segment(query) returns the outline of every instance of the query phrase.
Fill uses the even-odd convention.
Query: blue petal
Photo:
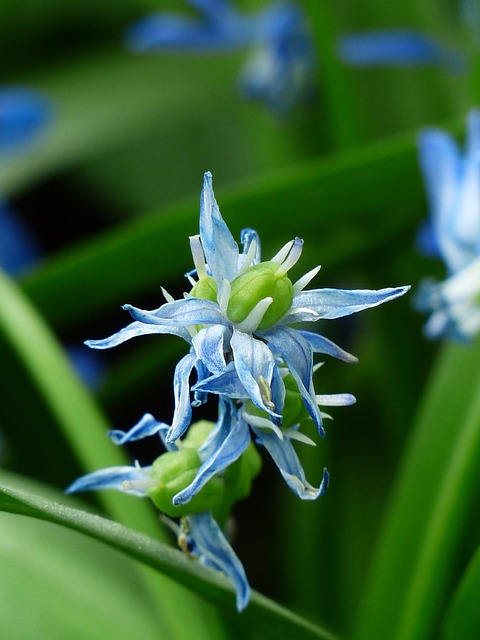
[[[204,175],[204,181],[200,203],[200,234],[206,261],[217,283],[220,287],[225,279],[232,281],[237,274],[239,253],[238,246],[222,217],[215,199],[212,186],[212,175],[207,171]]]
[[[349,315],[381,304],[392,300],[406,293],[410,289],[409,285],[404,287],[388,288],[377,290],[360,290],[326,289],[309,290],[299,293],[293,300],[291,313],[281,321],[283,325],[292,322],[290,318],[294,316],[296,309],[308,309],[319,315],[315,319],[333,319]]]
[[[345,36],[339,39],[337,46],[338,55],[342,61],[353,66],[397,66],[436,65],[445,67],[451,71],[456,72],[463,70],[464,65],[463,56],[458,52],[450,52],[436,40],[418,32],[412,31],[403,31],[388,30],[384,31],[377,31]]]
[[[233,423],[222,421],[216,426],[205,445],[211,453],[203,462],[195,478],[190,485],[174,496],[172,503],[176,506],[185,504],[216,474],[224,471],[227,467],[238,459],[250,443],[250,432],[247,424],[238,417],[234,417]]]
[[[337,345],[320,334],[301,330],[297,330],[299,334],[310,343],[314,353],[320,353],[329,355],[345,362],[352,363],[359,361],[355,356],[347,352]]]
[[[41,94],[28,89],[11,87],[0,89],[0,152],[5,153],[22,147],[32,142],[51,119],[53,115],[52,104]]]
[[[258,264],[261,260],[261,243],[260,238],[258,234],[255,230],[248,228],[241,230],[241,241],[243,249],[242,256],[247,254],[251,245],[255,240],[256,246],[255,256],[252,264]]]
[[[113,443],[117,445],[122,445],[128,442],[135,441],[158,434],[164,433],[169,429],[169,425],[157,421],[151,414],[147,413],[142,417],[140,421],[127,432],[119,430],[111,430],[108,434]]]
[[[197,384],[208,378],[210,373],[201,360],[198,360],[195,365],[196,372],[197,376]],[[207,402],[208,396],[206,392],[201,390],[196,390],[192,388],[194,391],[194,401],[191,406],[199,406]]]
[[[40,249],[33,235],[28,228],[22,221],[6,204],[0,201],[0,265],[6,273],[12,276],[20,275],[24,271],[40,259],[41,255]],[[0,123],[0,141],[2,134],[1,121]]]
[[[135,320],[149,324],[179,327],[184,327],[199,324],[220,324],[227,325],[228,323],[221,313],[217,304],[211,301],[188,297],[183,299],[167,303],[158,309],[153,311],[147,311],[139,309],[130,305],[124,305],[123,309],[128,310]]]
[[[175,369],[174,378],[174,387],[175,409],[172,424],[167,434],[166,440],[170,443],[174,442],[181,437],[190,424],[192,415],[192,411],[190,397],[190,390],[189,377],[197,361],[197,357],[195,353],[189,353],[178,362]]]
[[[133,51],[142,53],[152,51],[188,51],[192,52],[213,51],[230,51],[244,44],[243,36],[231,30],[221,28],[221,25],[171,13],[163,12],[145,17],[129,27],[125,33],[125,40],[128,47]]]
[[[265,332],[264,336],[271,348],[276,352],[282,355],[290,371],[294,377],[305,405],[316,425],[319,433],[323,438],[325,434],[322,424],[322,418],[315,397],[315,391],[313,385],[313,350],[308,340],[304,339],[300,333],[294,329],[278,327]]]
[[[444,132],[436,129],[424,129],[418,137],[418,146],[420,166],[426,186],[430,209],[432,229],[437,244],[450,272],[454,272],[463,267],[470,258],[470,254],[458,241],[456,230],[457,222],[456,220],[462,173],[462,159],[458,148],[454,140]]]
[[[85,341],[85,345],[95,349],[108,349],[119,345],[132,338],[143,335],[162,334],[169,334],[181,337],[191,343],[191,336],[185,328],[172,325],[150,324],[146,324],[142,321],[137,321],[130,324],[111,336],[103,339]]]
[[[122,492],[141,497],[146,497],[146,492],[142,485],[148,484],[149,471],[151,467],[119,466],[102,469],[88,474],[79,478],[70,485],[66,490],[66,494],[83,491],[114,489]],[[136,483],[140,486],[135,487]]]
[[[297,496],[304,500],[315,500],[325,492],[327,488],[329,479],[329,475],[326,469],[324,469],[322,482],[318,488],[314,487],[306,481],[305,473],[292,444],[288,438],[281,439],[274,433],[252,426],[252,429],[261,443],[268,451],[281,473],[287,484]]]
[[[245,608],[250,600],[251,592],[243,566],[210,513],[206,512],[187,517],[186,519],[189,531],[188,535],[192,544],[192,553],[198,556],[202,563],[226,574],[232,582],[236,592],[236,605],[239,612]]]
[[[235,367],[240,381],[245,388],[254,404],[259,408],[269,413],[272,417],[276,418],[280,417],[271,406],[267,405],[260,389],[259,382],[262,377],[270,387],[272,380],[273,372],[275,365],[274,359],[270,350],[265,343],[249,334],[234,330],[230,345],[232,350]]]
[[[223,373],[227,365],[225,361],[225,349],[226,327],[219,325],[211,325],[200,330],[193,338],[192,343],[198,357],[212,374],[218,374]]]
[[[195,392],[200,391],[222,395],[229,398],[238,399],[248,398],[249,395],[239,378],[234,363],[230,362],[224,372],[220,374],[213,375],[195,384],[192,388]]]

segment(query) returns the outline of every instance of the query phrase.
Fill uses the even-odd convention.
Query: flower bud
[[[293,300],[293,286],[290,280],[280,268],[279,264],[275,262],[262,262],[249,268],[241,275],[231,282],[231,291],[227,309],[227,316],[234,323],[241,323],[258,303],[266,298],[272,298],[272,302],[268,308],[259,324],[257,329],[267,329],[281,319],[290,308]],[[275,274],[280,270],[281,275]]]

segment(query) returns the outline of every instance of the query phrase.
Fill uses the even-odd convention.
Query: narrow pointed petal
[[[118,445],[122,445],[128,442],[135,441],[158,434],[162,432],[166,432],[170,426],[162,422],[157,421],[151,414],[147,413],[141,419],[138,423],[133,426],[130,430],[126,432],[119,430],[112,430],[108,432],[108,435],[114,444]]]
[[[172,443],[182,436],[190,424],[192,415],[190,395],[190,386],[189,379],[192,371],[198,359],[196,353],[189,353],[178,362],[175,369],[174,378],[174,387],[175,409],[172,424],[167,434],[167,442]]]
[[[234,364],[232,361],[227,367],[223,373],[211,376],[195,384],[191,389],[196,392],[203,392],[212,393],[234,399],[244,399],[250,396],[240,380]]]
[[[386,30],[382,31],[368,32],[345,36],[339,39],[337,51],[342,61],[353,66],[402,66],[434,65],[444,67],[456,73],[464,68],[463,56],[459,53],[447,50],[440,42],[421,33],[413,31]]]
[[[225,537],[217,523],[209,512],[188,516],[187,521],[194,554],[198,556],[201,562],[227,575],[232,582],[236,592],[236,607],[240,613],[247,605],[251,596],[251,592],[247,577],[243,566]]]
[[[316,402],[313,384],[313,351],[309,342],[303,338],[300,332],[286,327],[278,327],[265,333],[265,337],[271,349],[280,354],[284,359],[297,384],[306,408],[316,425],[319,433],[323,437],[325,434],[322,425],[321,415]]]
[[[235,418],[232,424],[228,424],[222,423],[221,428],[217,429],[214,440],[209,443],[209,448],[214,449],[209,457],[205,459],[192,483],[183,490],[174,496],[173,503],[176,506],[186,504],[215,474],[223,472],[227,467],[235,462],[245,450],[250,442],[250,434],[248,426],[242,419]]]
[[[106,349],[118,346],[132,338],[144,335],[161,334],[166,334],[175,335],[184,339],[189,343],[191,340],[190,335],[185,328],[172,325],[150,324],[146,324],[140,321],[136,321],[123,328],[113,335],[103,339],[85,341],[85,345],[94,349]]]
[[[329,355],[348,363],[355,363],[359,361],[355,356],[347,352],[333,342],[321,335],[316,333],[306,331],[298,330],[298,333],[310,343],[314,353],[319,353]]]
[[[210,325],[200,330],[193,338],[192,343],[198,357],[212,374],[219,374],[225,371],[226,366],[225,357],[225,343],[227,328],[221,325]]]
[[[322,481],[318,488],[312,486],[306,479],[304,471],[292,444],[288,438],[281,440],[274,434],[255,427],[251,427],[261,443],[268,451],[281,473],[287,484],[294,493],[303,500],[315,500],[325,492],[328,486],[329,476],[325,468]]]
[[[222,217],[215,199],[212,186],[212,176],[210,172],[205,172],[200,204],[200,234],[207,263],[219,287],[225,278],[230,281],[234,279],[238,270],[239,248]]]
[[[149,467],[142,468],[134,466],[118,466],[103,469],[84,475],[73,482],[66,490],[67,494],[83,491],[114,489],[122,492],[141,497],[146,496],[145,487],[149,485]]]
[[[410,285],[401,287],[389,288],[377,290],[355,290],[333,289],[321,289],[304,291],[294,297],[292,305],[293,313],[297,307],[306,308],[318,313],[318,319],[333,319],[349,315],[381,304],[392,300],[406,293],[410,289]],[[281,323],[289,324],[289,315]]]
[[[162,305],[159,309],[152,311],[141,310],[131,305],[124,305],[123,309],[128,310],[134,319],[140,322],[157,325],[172,326],[179,328],[199,324],[228,324],[216,303],[191,297],[186,298]]]
[[[317,403],[321,406],[348,406],[356,403],[356,398],[352,394],[346,393],[339,393],[335,394],[316,395],[316,399]]]
[[[255,339],[252,335],[235,330],[231,340],[231,345],[236,371],[241,382],[247,391],[249,396],[257,407],[267,412],[275,418],[281,417],[276,413],[272,403],[267,404],[266,400],[259,385],[262,378],[267,385],[271,385],[272,378],[275,365],[273,356],[269,348],[262,341]]]

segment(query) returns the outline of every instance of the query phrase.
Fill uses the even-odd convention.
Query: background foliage
[[[153,9],[184,9],[183,3],[140,0],[43,0],[0,0],[0,53],[3,60],[2,83],[41,90],[52,102],[55,116],[34,145],[0,159],[0,192],[36,237],[43,257],[19,278],[0,277],[0,418],[3,466],[0,523],[1,636],[19,640],[33,637],[121,638],[139,634],[142,638],[319,637],[418,639],[477,638],[480,576],[478,520],[480,433],[479,346],[429,344],[422,335],[422,321],[407,297],[357,317],[324,324],[318,329],[360,358],[356,366],[328,361],[316,377],[319,393],[350,391],[358,397],[357,405],[335,411],[325,442],[302,451],[307,477],[318,482],[324,465],[333,477],[327,494],[316,503],[301,503],[283,485],[267,461],[250,498],[237,506],[234,544],[259,595],[238,619],[227,583],[166,546],[173,542],[147,503],[107,492],[83,504],[60,493],[80,473],[129,460],[104,437],[109,426],[126,430],[147,410],[168,422],[172,411],[171,373],[183,347],[173,338],[144,338],[94,359],[101,379],[93,388],[80,379],[64,348],[112,333],[127,321],[119,306],[126,302],[145,308],[160,306],[160,284],[177,296],[183,291],[183,274],[191,266],[187,236],[198,232],[198,197],[204,170],[213,172],[218,205],[236,238],[244,225],[258,229],[267,257],[296,234],[306,239],[301,271],[323,264],[316,286],[357,288],[417,284],[425,274],[442,275],[442,266],[416,253],[414,233],[428,211],[417,160],[416,133],[424,126],[439,125],[459,136],[467,110],[477,103],[477,53],[455,2],[420,0],[397,3],[304,0],[302,4],[312,26],[318,57],[318,85],[315,100],[282,119],[239,96],[235,82],[245,54],[135,56],[124,49],[123,29]],[[346,33],[390,27],[411,28],[426,32],[469,56],[465,72],[454,75],[441,68],[354,68],[341,63],[335,53],[337,38]],[[151,453],[138,446],[129,456],[151,460]],[[117,529],[84,510],[119,521]],[[257,3],[237,2],[247,9]]]

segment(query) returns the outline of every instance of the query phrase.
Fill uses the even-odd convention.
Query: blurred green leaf
[[[460,582],[452,597],[445,615],[444,630],[442,637],[446,640],[456,640],[460,638],[463,640],[477,640],[480,627],[480,547],[479,547],[468,565]]]
[[[170,577],[216,603],[235,616],[235,598],[229,581],[219,573],[208,569],[191,560],[184,554],[150,538],[116,523],[58,503],[42,496],[40,497],[22,489],[15,488],[2,483],[0,490],[0,509],[9,512],[37,518],[58,524],[85,534],[114,548]],[[237,619],[238,625],[246,629],[253,628],[263,631],[264,637],[278,640],[294,638],[298,640],[317,638],[328,640],[335,640],[332,635],[286,610],[259,594],[254,594],[250,605]],[[183,601],[181,607],[176,609],[176,615],[184,616],[185,606]]]
[[[418,416],[389,507],[384,532],[375,555],[375,562],[365,598],[360,607],[360,621],[357,637],[362,639],[423,640],[436,637],[439,616],[448,599],[448,589],[462,545],[462,540],[478,495],[480,472],[478,461],[480,457],[480,371],[478,367],[480,343],[470,346],[446,345],[437,364]]]

